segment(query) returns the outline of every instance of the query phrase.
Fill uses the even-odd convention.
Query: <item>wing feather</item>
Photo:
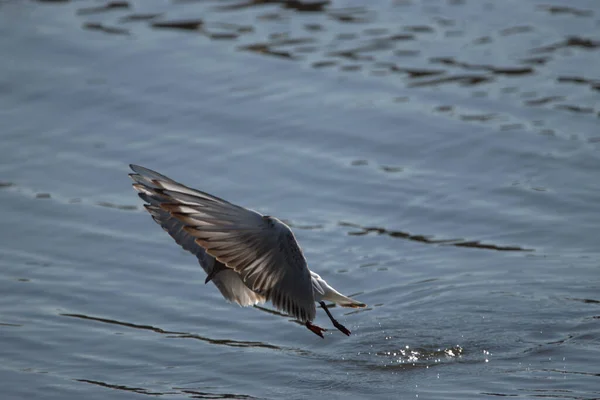
[[[316,312],[311,277],[301,250],[290,228],[278,219],[264,216],[256,212],[233,204],[215,196],[185,186],[163,175],[139,166],[130,166],[136,174],[130,174],[135,182],[134,187],[142,198],[150,199],[150,212],[154,219],[160,221],[171,221],[173,231],[185,238],[185,244],[190,247],[190,237],[196,246],[204,251],[206,257],[212,257],[240,277],[246,288],[259,296],[270,300],[275,307],[302,321],[313,321]],[[227,284],[231,283],[231,274],[227,273]]]
[[[139,170],[133,169],[138,173],[129,175],[136,182],[132,185],[138,192],[139,197],[148,204],[144,204],[145,208],[156,222],[183,248],[196,256],[202,268],[209,274],[215,269],[222,270],[211,280],[221,293],[225,299],[243,306],[248,306],[266,302],[265,297],[250,290],[243,282],[239,274],[227,268],[213,257],[206,253],[204,249],[195,242],[195,238],[185,231],[185,224],[173,217],[166,211],[161,208],[161,204],[170,199],[155,191],[158,187],[148,178],[159,179],[170,179],[155,172],[139,167]]]

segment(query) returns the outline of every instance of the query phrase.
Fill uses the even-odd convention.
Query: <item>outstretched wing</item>
[[[274,306],[302,321],[312,321],[316,312],[310,274],[303,255],[289,227],[275,218],[263,216],[258,213],[233,204],[214,196],[185,186],[146,168],[131,165],[132,170],[137,173],[132,176],[137,183],[133,185],[139,192],[161,200],[158,207],[183,225],[183,230],[196,239],[195,243],[205,249],[207,253],[239,275],[246,286],[254,292],[272,301]]]
[[[169,178],[149,170],[140,169],[139,173],[129,175],[135,182],[134,186],[138,192],[139,197],[146,202],[144,206],[151,215],[155,222],[159,224],[181,247],[195,255],[198,259],[199,263],[206,273],[210,274],[215,268],[222,271],[213,277],[212,281],[226,299],[242,306],[248,306],[266,302],[265,297],[249,289],[243,282],[238,274],[227,268],[213,257],[206,253],[204,249],[195,242],[195,238],[184,230],[185,225],[164,210],[160,208],[161,203],[170,201],[168,197],[163,196],[152,190],[156,188],[152,183],[152,179],[170,180]]]

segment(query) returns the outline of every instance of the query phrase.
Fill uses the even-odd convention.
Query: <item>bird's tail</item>
[[[367,305],[361,302],[355,300],[349,297],[343,295],[334,290],[326,294],[325,299],[329,300],[337,304],[342,307],[359,308],[363,308],[367,306]]]

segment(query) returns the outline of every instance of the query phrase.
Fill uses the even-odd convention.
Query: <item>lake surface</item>
[[[0,1],[0,376],[2,399],[125,399],[152,396],[161,398],[306,399],[480,399],[500,397],[567,399],[600,399],[600,5],[597,1],[403,0],[381,2],[337,1],[326,3],[232,1],[4,1]],[[191,255],[180,249],[149,217],[130,185],[128,163],[147,166],[191,186],[289,222],[302,246],[310,267],[343,292],[370,305],[361,311],[333,308],[332,313],[354,333],[349,338],[332,328],[323,340],[287,318],[256,308],[245,309],[225,302]],[[331,328],[322,310],[315,323]]]

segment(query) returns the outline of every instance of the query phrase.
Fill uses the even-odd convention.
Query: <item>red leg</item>
[[[326,331],[326,330],[318,326],[311,324],[308,320],[305,325],[311,331],[322,338],[324,338],[323,332]]]

